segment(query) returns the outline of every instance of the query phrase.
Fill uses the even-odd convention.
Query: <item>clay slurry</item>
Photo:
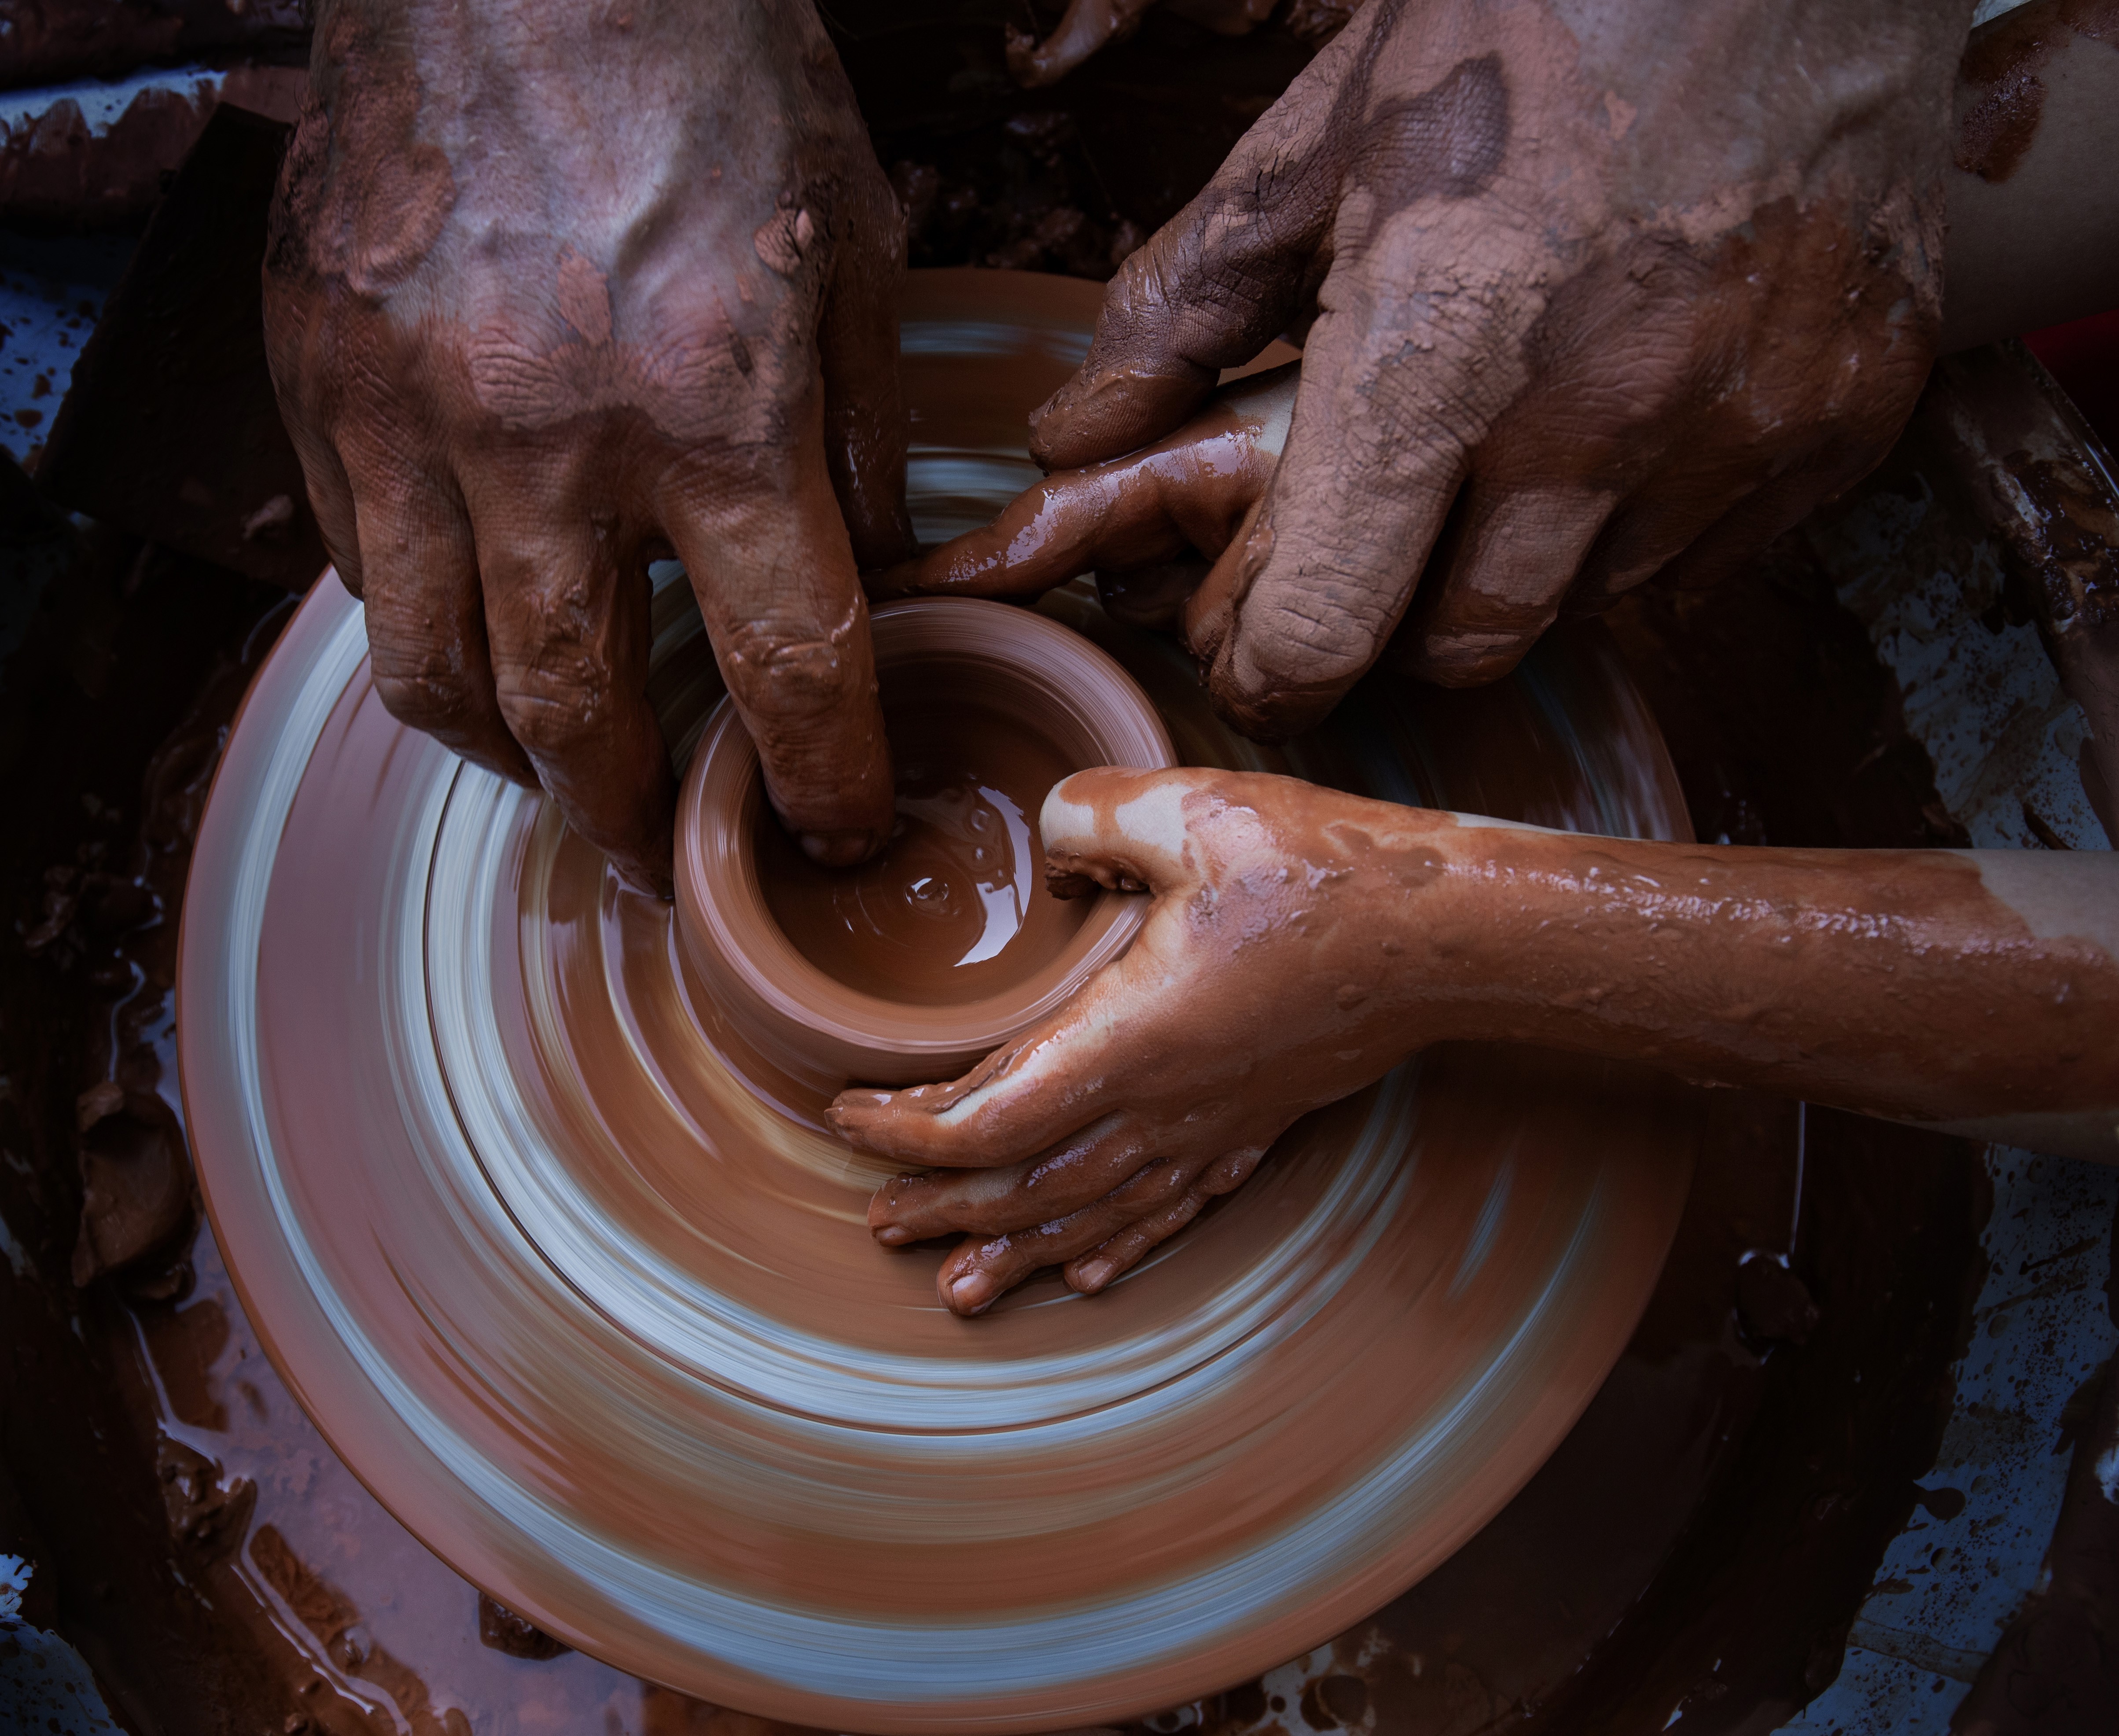
[[[929,687],[914,670],[896,695],[885,692],[885,714],[897,765],[893,829],[884,851],[851,870],[813,864],[768,815],[760,813],[754,844],[760,885],[772,917],[803,956],[842,985],[887,1000],[927,1005],[959,1005],[1004,992],[1050,963],[1071,940],[1088,914],[1086,901],[1062,901],[1045,893],[1036,819],[1047,791],[1075,768],[1055,745],[996,708],[959,702],[938,707],[908,688]]]

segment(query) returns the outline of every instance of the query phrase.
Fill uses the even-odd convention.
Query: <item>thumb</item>
[[[1188,606],[1185,624],[1194,652],[1208,661],[1208,686],[1217,712],[1242,734],[1259,740],[1283,740],[1316,725],[1375,661],[1403,617],[1469,467],[1460,406],[1478,403],[1477,387],[1465,369],[1438,356],[1417,370],[1417,388],[1399,388],[1405,407],[1379,431],[1370,406],[1379,393],[1371,331],[1413,327],[1410,316],[1377,314],[1372,286],[1356,281],[1313,332],[1285,448],[1259,508]]]
[[[1189,808],[1212,799],[1212,790],[1226,774],[1207,768],[1145,771],[1100,767],[1074,773],[1053,787],[1040,811],[1040,829],[1046,854],[1047,888],[1061,897],[1083,896],[1096,888],[1161,894],[1189,884],[1198,877],[1187,836]]]

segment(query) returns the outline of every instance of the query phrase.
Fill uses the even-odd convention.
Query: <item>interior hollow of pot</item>
[[[803,859],[767,803],[755,745],[726,699],[710,720],[684,782],[678,824],[678,918],[687,953],[721,1010],[762,1053],[800,1075],[883,1084],[948,1079],[1056,1008],[1093,972],[1122,952],[1145,916],[1145,898],[1107,892],[1064,904],[1044,890],[1037,815],[1050,782],[1092,765],[1160,768],[1177,763],[1162,721],[1131,677],[1105,652],[1062,625],[1027,610],[974,599],[930,597],[882,605],[872,616],[879,682],[898,771],[899,825],[878,867],[826,870]],[[967,904],[968,852],[981,841],[1012,857],[1017,926],[1004,945],[979,958],[980,918]],[[955,869],[955,899],[943,921],[906,921],[906,889],[936,847]],[[862,927],[865,886],[895,913],[882,940]],[[781,918],[807,912],[799,942]],[[853,940],[834,927],[851,912]]]

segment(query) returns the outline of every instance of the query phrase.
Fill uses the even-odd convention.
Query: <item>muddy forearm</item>
[[[1646,1061],[1691,1077],[1768,1089],[1894,1119],[1962,1126],[1970,1132],[2119,1160],[2119,856],[2098,853],[1790,851],[1645,843],[1479,825],[1451,849],[1458,917],[1477,936],[1461,949],[1452,1001],[1463,1033]]]

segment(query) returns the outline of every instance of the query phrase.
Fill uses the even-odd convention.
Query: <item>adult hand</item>
[[[549,791],[572,823],[638,882],[667,886],[671,861],[673,774],[647,695],[649,559],[672,551],[686,564],[730,691],[759,744],[771,799],[813,856],[851,861],[888,835],[892,782],[856,564],[884,565],[912,546],[902,499],[905,427],[897,379],[896,290],[903,258],[902,220],[833,53],[810,7],[729,0],[586,9],[553,0],[340,0],[319,7],[310,98],[283,170],[266,270],[267,340],[276,383],[334,563],[365,608],[377,691],[392,713],[485,766]]]
[[[1227,368],[1309,323],[1294,424],[1260,509],[1229,555],[1226,603],[1190,623],[1217,705],[1252,735],[1284,736],[1316,722],[1398,633],[1415,672],[1452,685],[1504,674],[1563,609],[1591,609],[1655,573],[1693,583],[1719,574],[1875,464],[1897,434],[1926,376],[1939,319],[1940,197],[1952,83],[1971,8],[1877,0],[1372,0],[1256,124],[1202,194],[1128,262],[1109,290],[1095,342],[1081,370],[1034,417],[1032,451],[1048,468],[1074,469],[1135,450],[1183,425]]]

